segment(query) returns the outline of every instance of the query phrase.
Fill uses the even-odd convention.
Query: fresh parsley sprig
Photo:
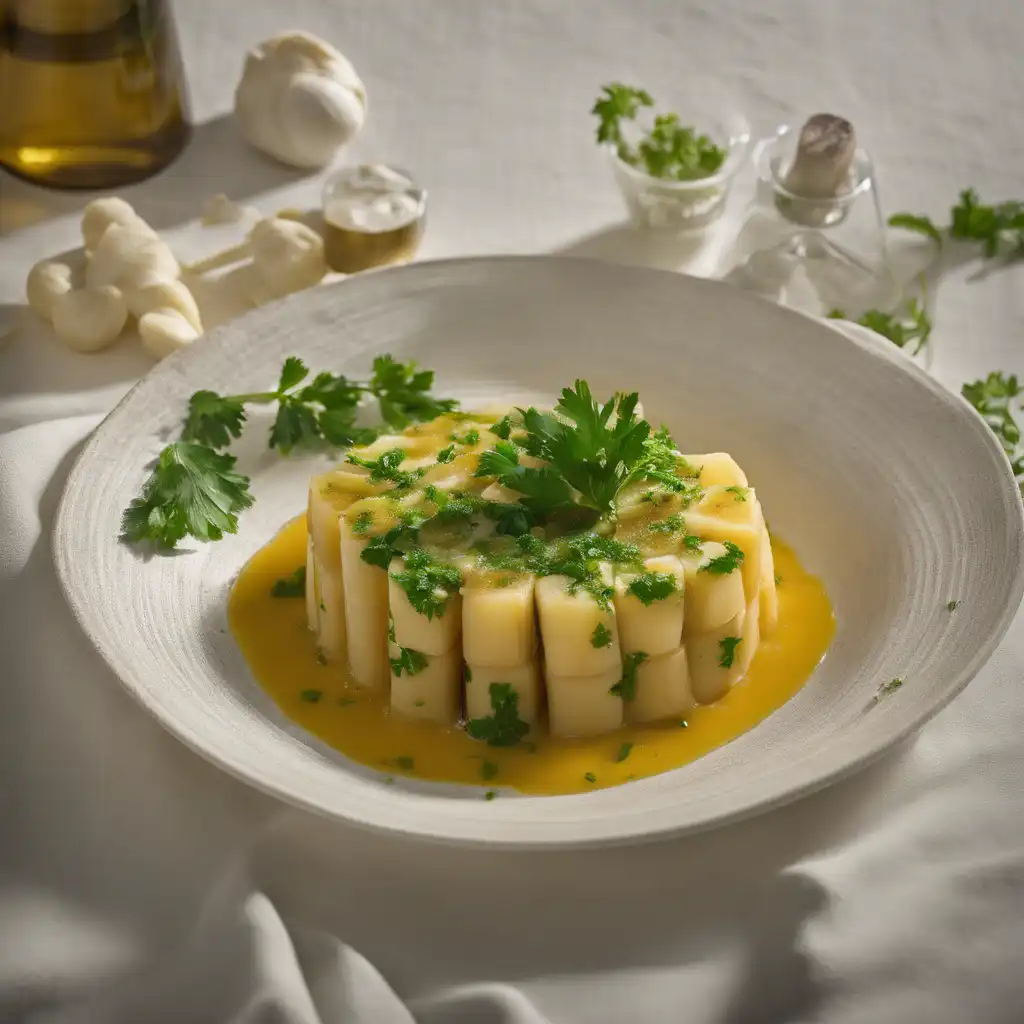
[[[983,203],[975,189],[969,188],[960,192],[958,203],[951,208],[949,226],[941,229],[927,216],[899,212],[888,219],[890,226],[918,232],[928,237],[941,246],[945,231],[950,238],[980,243],[983,255],[990,259],[1003,254],[1011,258],[1024,256],[1024,202],[1013,200],[992,204]]]
[[[876,309],[867,311],[853,322],[872,330],[888,339],[901,349],[913,345],[912,354],[917,355],[928,342],[932,331],[932,323],[926,309],[915,299],[911,299],[906,305],[904,311],[888,312]],[[834,309],[828,313],[828,318],[846,320],[850,318],[840,309]]]
[[[1019,411],[1019,402],[1022,390],[1016,375],[1007,375],[1000,371],[993,371],[986,378],[962,385],[962,395],[982,416],[1001,444],[1022,489],[1024,490],[1024,455],[1021,448],[1021,431],[1014,414],[1015,408]]]
[[[489,685],[489,698],[493,714],[489,716],[471,719],[467,723],[467,732],[471,738],[484,741],[489,745],[499,747],[513,746],[525,737],[529,731],[529,724],[518,717],[518,694],[510,683],[494,682]]]
[[[693,127],[683,125],[677,113],[656,114],[651,125],[634,147],[623,133],[622,123],[635,121],[642,109],[654,107],[654,101],[649,92],[619,83],[612,83],[603,87],[590,113],[599,119],[596,135],[598,143],[614,145],[620,159],[634,167],[642,167],[650,176],[662,179],[689,181],[708,177],[716,173],[724,163],[727,155],[725,149],[716,145],[707,135],[697,133]]]
[[[323,371],[306,384],[310,371],[298,357],[286,358],[274,390],[225,396],[205,389],[192,394],[181,438],[163,448],[139,495],[122,515],[121,538],[129,543],[150,543],[161,549],[171,549],[188,535],[200,541],[214,541],[237,531],[237,515],[253,503],[248,478],[235,470],[235,457],[218,452],[240,437],[247,419],[246,405],[278,405],[267,443],[285,455],[294,449],[327,445],[335,448],[370,442],[379,432],[355,425],[361,396],[369,393],[377,399],[383,421],[392,428],[404,427],[413,419],[431,419],[456,407],[456,401],[432,397],[433,371],[420,370],[414,363],[401,364],[388,355],[375,358],[372,379],[365,384]]]

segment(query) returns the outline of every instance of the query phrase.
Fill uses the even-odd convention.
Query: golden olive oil
[[[188,138],[182,73],[172,16],[165,0],[0,0],[0,166],[36,183],[61,188],[109,188],[146,178],[168,164],[182,149]]]

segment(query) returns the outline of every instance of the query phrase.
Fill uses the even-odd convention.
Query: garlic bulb
[[[116,287],[108,286],[71,290],[59,296],[54,302],[52,308],[54,329],[59,339],[70,348],[79,352],[95,352],[107,347],[115,341],[124,327],[128,314],[127,306],[122,294]]]
[[[351,141],[362,128],[366,114],[366,90],[350,62],[332,46],[306,32],[290,32],[268,39],[251,50],[247,57],[242,77],[235,94],[235,113],[244,135],[251,144],[286,164],[304,168],[321,168],[331,162],[337,149]]]
[[[161,359],[189,345],[199,337],[199,332],[181,313],[173,309],[160,309],[145,314],[139,319],[138,328],[143,346],[154,356]]]
[[[47,261],[43,261],[34,265],[29,273],[26,284],[26,294],[29,305],[43,319],[52,322],[54,302],[61,296],[72,290],[72,269],[64,264]]]
[[[107,227],[95,249],[91,254],[86,270],[86,286],[92,288],[112,285],[124,289],[133,288],[156,279],[176,279],[180,273],[180,266],[167,245],[142,222],[142,226],[135,224],[112,224]]]

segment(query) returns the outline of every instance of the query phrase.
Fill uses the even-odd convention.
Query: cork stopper
[[[856,137],[853,125],[846,119],[828,113],[818,113],[809,118],[800,131],[794,159],[783,181],[783,187],[796,198],[779,198],[779,209],[791,219],[814,227],[828,222],[831,207],[826,200],[838,198],[849,191],[851,170],[857,147]]]

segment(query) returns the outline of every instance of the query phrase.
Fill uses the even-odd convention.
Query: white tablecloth
[[[713,834],[636,849],[530,855],[468,852],[384,839],[293,811],[229,778],[179,745],[133,703],[76,629],[54,581],[48,536],[63,479],[83,439],[149,362],[132,344],[93,358],[68,354],[20,310],[25,272],[35,260],[76,246],[81,195],[42,192],[0,176],[0,323],[18,326],[0,363],[0,1021],[85,1022],[324,1022],[716,1022],[1007,1022],[1024,1020],[1024,625],[1020,620],[978,680],[913,741],[858,777],[779,812]],[[222,191],[268,211],[317,199],[320,181],[278,168],[242,147],[226,114],[245,47],[275,31],[298,26],[324,35],[350,55],[370,89],[370,121],[351,154],[412,167],[431,190],[425,257],[496,252],[568,252],[710,272],[717,243],[695,253],[644,249],[629,233],[587,112],[601,82],[633,80],[701,117],[734,103],[762,130],[817,107],[850,116],[877,158],[886,207],[928,211],[941,219],[962,186],[996,199],[1024,196],[1024,8],[1018,0],[720,0],[716,2],[405,0],[180,0],[178,17],[198,128],[190,151],[161,177],[124,193],[180,247],[203,244],[191,222],[203,197]],[[935,373],[952,388],[993,368],[1024,371],[1024,266],[972,281],[967,266],[944,277],[936,300]]]

